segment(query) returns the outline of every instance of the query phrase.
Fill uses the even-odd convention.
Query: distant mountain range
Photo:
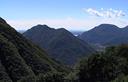
[[[65,67],[64,67],[49,57],[45,51],[32,43],[25,38],[19,33],[9,25],[8,25],[4,19],[0,18],[0,82],[35,82],[36,77],[40,75],[40,74],[44,74],[50,71],[65,71]]]
[[[67,65],[74,65],[78,59],[82,57],[90,54],[96,51],[87,43],[74,36],[74,35],[65,29],[63,28],[57,29],[51,28],[46,25],[38,25],[36,26],[35,26],[23,33],[24,36],[30,40],[46,50],[49,54],[50,56],[54,58],[58,61]]]
[[[74,30],[70,31],[74,36],[77,36],[82,34],[84,32],[82,31],[72,31]]]
[[[110,24],[102,24],[98,26],[97,26],[94,28],[88,31],[86,31],[80,35],[78,37],[83,40],[89,42],[91,44],[97,44],[106,46],[117,45],[124,44],[128,44],[128,26],[123,28],[120,28],[114,25]]]

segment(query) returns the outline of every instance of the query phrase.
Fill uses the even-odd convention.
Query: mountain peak
[[[64,28],[60,28],[57,30],[67,30]]]
[[[124,27],[124,28],[128,28],[128,25]]]
[[[115,25],[111,24],[101,24],[101,25],[94,27],[97,28],[108,28],[106,29],[111,28],[119,28]]]
[[[67,35],[72,35],[72,33],[71,33],[67,30],[64,28],[61,28],[57,29],[57,31],[64,34],[64,35],[69,34]]]
[[[50,26],[44,25],[39,24],[35,26],[30,29],[37,30],[52,30],[52,28],[48,27]]]
[[[58,29],[57,30],[57,31],[66,32],[68,31],[64,28],[60,28]]]
[[[50,28],[50,27],[44,24],[44,25],[39,24],[35,26],[34,27],[38,28],[36,27],[41,28]]]
[[[0,23],[4,24],[5,23],[7,22],[2,18],[0,16]]]
[[[111,26],[115,26],[117,25],[109,24],[103,23],[105,24],[101,24],[98,26],[105,26],[106,25]]]
[[[98,26],[97,26],[91,30],[94,30],[105,31],[109,31],[121,29],[115,25],[111,24],[102,24]]]
[[[15,32],[15,31],[4,19],[0,17],[0,32],[12,33],[13,35]]]
[[[44,24],[44,25],[39,24],[36,26],[41,27],[45,27],[50,28],[48,26]]]

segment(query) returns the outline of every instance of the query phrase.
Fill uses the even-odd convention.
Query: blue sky
[[[128,18],[127,13],[128,15],[128,10],[127,6],[128,0],[1,0],[0,11],[1,11],[0,16],[8,21],[8,23],[12,25],[15,28],[19,30],[26,29],[28,29],[35,25],[39,24],[46,24],[52,27],[59,28],[59,27],[63,27],[70,30],[87,30],[93,28],[93,27],[102,23],[110,23],[115,24],[121,27],[128,25]]]

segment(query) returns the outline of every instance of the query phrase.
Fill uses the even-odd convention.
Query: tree
[[[128,46],[120,45],[122,46],[116,47],[111,47],[107,48],[104,52],[98,53],[92,55],[87,58],[81,60],[79,64],[79,73],[78,71],[79,81],[82,82],[87,82],[85,81],[90,82],[109,82],[120,76],[121,74],[128,75],[128,54],[127,56],[128,52]]]
[[[49,72],[44,75],[43,74],[38,77],[38,81],[36,82],[64,82],[65,79],[64,78],[65,74],[64,76],[64,73],[58,72]]]

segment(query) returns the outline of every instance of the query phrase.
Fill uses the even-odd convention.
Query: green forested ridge
[[[128,71],[128,45],[120,45],[122,46],[113,47],[105,48],[107,49],[103,52],[94,54],[87,58],[82,59],[78,65],[77,65],[76,69],[78,70],[77,73],[78,81],[83,82],[125,82],[123,81],[128,82],[128,77],[127,79]]]
[[[47,56],[47,53],[26,39],[19,33],[17,32],[1,18],[0,19],[0,68],[0,82],[12,82],[10,81],[17,82],[35,82],[36,78],[42,74],[44,74],[51,71],[58,72],[62,72],[66,73],[67,72],[67,68],[59,64],[55,61]]]

